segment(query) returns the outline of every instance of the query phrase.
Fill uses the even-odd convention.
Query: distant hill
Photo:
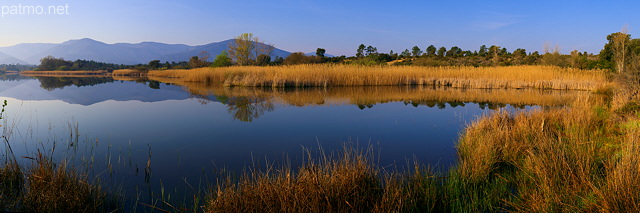
[[[78,59],[118,64],[145,64],[152,60],[170,61],[188,61],[191,57],[199,54],[203,51],[207,51],[211,56],[210,61],[223,51],[228,49],[229,44],[233,41],[232,39],[203,45],[192,46],[181,44],[169,44],[154,42],[145,42],[133,44],[129,43],[122,43],[108,44],[88,38],[83,39],[71,40],[59,44],[41,43],[30,43],[22,44],[6,47],[0,47],[0,64],[39,64],[40,59],[50,55],[58,58],[62,57],[66,60],[74,61]],[[277,48],[272,52],[272,56],[286,57],[291,53]]]
[[[316,54],[316,52],[308,52],[310,53],[305,53],[306,56],[315,56]],[[325,53],[324,56],[327,57],[336,57],[333,55]]]
[[[10,55],[0,52],[0,64],[28,64],[28,63],[24,61]]]

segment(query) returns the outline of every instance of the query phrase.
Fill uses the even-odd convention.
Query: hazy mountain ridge
[[[108,44],[88,38],[71,40],[59,44],[41,43],[27,43],[6,47],[0,47],[0,64],[39,64],[41,58],[51,55],[55,57],[73,61],[79,59],[118,64],[145,64],[152,60],[169,61],[188,61],[192,56],[196,56],[203,51],[208,52],[211,56],[209,60],[212,60],[221,52],[228,49],[229,44],[233,39],[201,45],[193,46],[182,44],[170,44],[155,42],[127,43],[122,43]],[[275,48],[271,55],[275,58],[275,56],[284,57],[288,56],[290,52]]]

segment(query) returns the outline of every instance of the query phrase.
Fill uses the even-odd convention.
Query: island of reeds
[[[599,55],[576,52],[563,56],[558,51],[530,54],[521,49],[511,52],[497,46],[483,47],[478,51],[463,51],[456,47],[450,49],[428,46],[424,55],[418,47],[399,53],[377,53],[374,47],[361,45],[355,57],[324,58],[324,50],[319,47],[316,57],[295,53],[284,59],[271,60],[268,54],[244,54],[237,49],[218,55],[212,64],[207,57],[196,57],[179,67],[157,61],[134,68],[113,71],[113,75],[135,74],[178,82],[197,82],[224,86],[269,87],[314,87],[404,85],[430,85],[466,88],[520,88],[588,90],[604,94],[608,98],[601,99],[588,96],[575,99],[569,106],[520,112],[497,111],[476,120],[463,131],[457,144],[458,162],[449,171],[439,173],[416,161],[390,168],[375,164],[375,152],[369,147],[363,148],[348,146],[341,150],[318,154],[307,151],[308,158],[299,168],[269,165],[265,168],[251,168],[240,175],[230,175],[211,184],[207,198],[190,211],[219,212],[640,212],[640,98],[637,93],[640,89],[640,40],[631,38],[628,34],[621,32],[608,35],[609,41]],[[99,186],[86,182],[84,176],[62,163],[55,165],[38,157],[31,166],[16,165],[10,158],[3,158],[0,173],[0,211],[111,211]],[[166,202],[159,202],[149,210],[168,211],[184,211]],[[236,47],[255,42],[249,33],[236,38]]]

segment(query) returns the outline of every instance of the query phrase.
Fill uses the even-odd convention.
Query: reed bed
[[[251,66],[240,66],[217,68],[204,68],[189,70],[177,70],[149,71],[148,76],[171,78],[178,78],[184,81],[210,83],[221,83],[227,86],[280,87],[319,87],[338,86],[427,85],[447,86],[459,88],[528,88],[551,89],[593,90],[607,86],[609,82],[604,71],[598,70],[583,70],[550,66],[522,66],[500,67],[431,67],[409,66],[369,66],[325,64],[310,64],[304,65],[263,67]]]
[[[319,105],[362,105],[393,102],[401,102],[425,105],[432,107],[437,103],[448,102],[500,103],[521,106],[528,105],[551,106],[559,106],[569,104],[579,97],[590,96],[591,92],[582,92],[576,91],[568,92],[557,90],[522,89],[517,90],[511,89],[466,89],[426,86],[389,86],[367,87],[340,87],[318,88],[302,88],[293,90],[280,88],[246,87],[225,87],[220,85],[195,82],[185,82],[178,79],[149,77],[150,80],[170,83],[184,87],[189,93],[200,96],[206,96],[210,95],[232,97],[258,97],[271,100],[277,103],[296,106]]]
[[[119,70],[115,70],[111,73],[114,78],[117,76],[145,76],[147,72],[148,71],[143,71],[131,69],[117,69]]]
[[[60,77],[75,77],[98,76],[107,76],[111,74],[109,72],[104,70],[99,70],[101,71],[24,71],[20,72],[21,75],[30,76],[41,76]]]

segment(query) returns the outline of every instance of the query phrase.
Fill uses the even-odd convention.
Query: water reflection
[[[590,92],[578,91],[545,90],[531,89],[460,89],[444,87],[420,86],[385,86],[363,87],[302,88],[237,87],[226,87],[219,85],[204,84],[191,82],[178,82],[172,79],[155,79],[159,81],[168,81],[175,85],[180,85],[194,97],[199,99],[201,103],[206,104],[214,99],[228,106],[228,111],[237,120],[248,122],[253,121],[268,112],[275,110],[277,105],[294,106],[353,105],[362,110],[373,108],[377,104],[393,102],[399,102],[416,107],[423,106],[440,109],[462,107],[469,103],[477,104],[480,109],[488,109],[495,110],[509,106],[514,108],[523,109],[528,106],[540,106],[544,107],[565,106],[581,96],[590,95]]]
[[[49,91],[73,85],[79,87],[110,83],[116,81],[129,81],[144,84],[155,90],[162,90],[163,84],[180,86],[188,93],[190,97],[196,99],[202,104],[207,104],[211,102],[219,102],[227,105],[227,112],[236,120],[246,122],[252,122],[267,113],[275,110],[279,105],[300,107],[309,106],[353,105],[361,110],[371,109],[378,104],[393,102],[399,102],[416,107],[423,106],[433,108],[444,109],[448,107],[454,108],[471,103],[477,104],[480,109],[490,109],[495,110],[509,106],[516,108],[523,109],[528,106],[541,106],[546,107],[567,105],[577,98],[591,93],[583,91],[541,90],[535,89],[462,89],[427,86],[391,86],[357,87],[305,88],[236,87],[227,87],[217,84],[207,84],[192,82],[183,82],[176,79],[168,79],[125,77],[108,78],[104,77],[87,77],[83,78],[71,77],[36,77],[40,83],[42,88]]]
[[[81,77],[83,78],[75,77],[43,77],[37,76],[39,77],[35,77],[41,84],[41,88],[42,88],[48,91],[52,91],[56,89],[61,89],[65,87],[72,86],[82,87],[85,86],[96,86],[94,85],[109,83],[115,81],[111,78],[107,77]]]

